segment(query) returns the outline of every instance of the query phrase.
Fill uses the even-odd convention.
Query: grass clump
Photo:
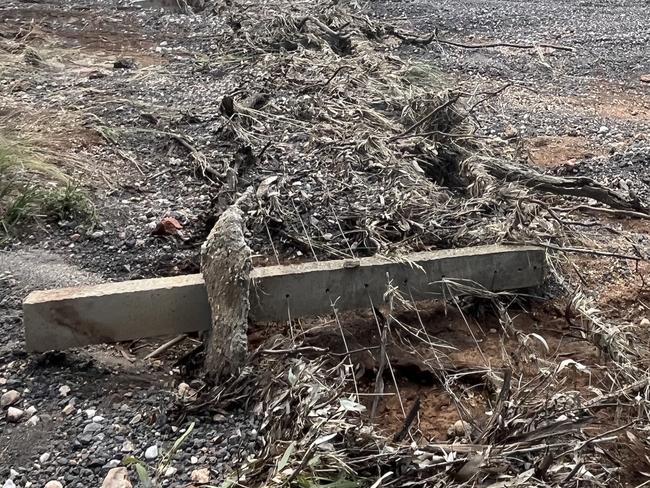
[[[70,220],[81,221],[92,220],[95,216],[94,207],[83,190],[77,183],[72,182],[68,182],[62,187],[57,187],[41,195],[41,207],[46,216],[60,220]]]
[[[7,234],[20,223],[39,217],[52,219],[89,220],[94,219],[94,209],[91,202],[79,186],[71,182],[62,172],[39,156],[36,150],[27,143],[0,135],[0,230]]]

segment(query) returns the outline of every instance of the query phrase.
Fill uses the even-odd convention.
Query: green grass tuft
[[[67,177],[53,165],[49,164],[26,142],[12,139],[0,135],[0,230],[7,234],[17,225],[38,217],[44,217],[50,219],[88,221],[94,220],[94,207],[79,185],[71,183]],[[47,181],[52,185],[44,185]]]

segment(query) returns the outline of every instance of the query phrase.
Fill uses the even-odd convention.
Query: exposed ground
[[[203,175],[193,147],[218,169],[234,158],[239,145],[228,141],[220,104],[223,96],[262,87],[272,92],[283,81],[311,75],[314,86],[333,89],[303,95],[346,100],[345,89],[329,87],[331,71],[310,71],[298,63],[280,78],[261,69],[254,77],[243,69],[244,61],[221,51],[247,10],[242,6],[213,15],[188,16],[161,2],[91,1],[9,1],[0,4],[0,131],[26,136],[78,182],[94,204],[96,217],[90,221],[30,217],[11,230],[0,253],[0,389],[21,391],[20,408],[37,407],[38,426],[0,422],[0,484],[11,478],[20,487],[58,479],[67,487],[99,486],[108,469],[130,454],[143,458],[146,449],[157,444],[162,454],[193,420],[197,426],[163,480],[165,486],[188,486],[192,471],[209,466],[211,483],[220,482],[228,465],[259,448],[256,421],[243,411],[175,417],[168,411],[181,377],[171,362],[184,351],[177,348],[154,362],[141,359],[159,343],[152,341],[34,357],[25,354],[19,303],[33,289],[198,272],[198,249],[222,207],[222,183]],[[650,197],[650,95],[647,21],[650,7],[640,2],[460,1],[373,2],[368,15],[425,38],[434,30],[440,39],[468,44],[497,42],[550,44],[573,47],[574,51],[504,47],[472,49],[431,42],[425,45],[402,45],[394,38],[385,39],[381,47],[417,64],[425,81],[464,90],[468,106],[509,84],[497,97],[490,97],[473,111],[476,132],[459,138],[480,141],[495,154],[513,156],[550,174],[589,176],[624,195],[647,202]],[[542,334],[549,349],[529,338],[541,361],[572,359],[590,369],[589,383],[577,374],[557,378],[585,394],[613,389],[608,357],[577,333],[562,299],[548,303],[528,302],[515,324],[526,334]],[[639,326],[650,314],[647,263],[580,255],[565,265],[591,294],[602,315],[624,326]],[[282,172],[288,180],[276,187],[281,199],[295,191],[296,212],[324,245],[316,251],[321,258],[339,254],[325,217],[305,203],[320,180],[290,148],[297,143],[314,152],[305,120],[296,120],[292,138],[268,146],[250,126],[255,153],[266,149],[260,172],[243,177],[257,187],[268,177]],[[455,366],[500,368],[513,362],[513,352],[530,354],[514,337],[506,337],[497,318],[480,311],[471,312],[469,327],[457,312],[446,315],[434,307],[423,315],[427,332],[458,349],[449,356]],[[407,409],[420,395],[419,430],[427,440],[447,441],[447,431],[461,416],[437,378],[409,364],[402,369],[398,386]],[[595,247],[610,244],[609,249],[648,257],[650,221],[563,212]],[[314,249],[279,225],[250,233],[258,265],[276,261],[266,233],[270,233],[282,261],[306,260]],[[612,452],[615,484],[639,485],[650,468],[629,462],[643,452],[628,434]],[[453,390],[483,417],[492,394],[472,376]],[[401,428],[404,415],[390,384],[388,400],[381,406],[381,427],[390,435]],[[366,334],[349,333],[374,343],[375,321],[367,314],[345,320],[347,330],[370,330]],[[459,244],[445,227],[417,241],[422,248]],[[282,112],[295,113],[290,91],[283,92],[275,100],[270,124],[280,125]],[[603,432],[635,420],[624,397],[617,423],[608,418],[589,432]],[[468,243],[505,240],[500,230],[488,225],[475,229]],[[163,217],[174,217],[182,226],[181,235],[151,235]],[[648,324],[631,336],[641,351],[649,343]],[[354,250],[368,251],[368,230],[363,228]],[[554,202],[560,207],[597,204],[585,199]],[[348,136],[344,129],[329,134],[331,147]],[[644,389],[637,400],[639,413],[648,406]],[[73,414],[61,413],[67,404],[74,404]],[[372,379],[360,387],[373,391]],[[541,232],[552,241],[554,229]]]

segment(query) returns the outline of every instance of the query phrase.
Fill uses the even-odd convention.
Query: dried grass
[[[194,159],[203,175],[224,182],[221,204],[227,206],[246,185],[256,187],[256,201],[247,207],[248,225],[256,236],[269,236],[268,255],[292,245],[317,259],[380,253],[394,256],[413,250],[509,241],[602,246],[618,246],[575,228],[564,212],[552,210],[558,198],[525,186],[524,181],[504,181],[489,170],[498,157],[482,144],[466,142],[473,129],[463,94],[446,86],[445,79],[428,66],[414,65],[392,55],[385,27],[364,17],[362,7],[345,3],[292,2],[290,8],[282,1],[266,3],[263,12],[254,8],[222,10],[219,15],[236,15],[235,28],[208,64],[238,68],[223,83],[240,87],[221,103],[228,120],[218,135],[231,154],[249,154],[248,161],[210,154]],[[607,452],[624,433],[633,449],[648,450],[637,434],[649,426],[646,351],[634,343],[632,330],[608,319],[591,305],[587,293],[575,294],[571,310],[579,317],[579,337],[601,350],[606,373],[551,351],[543,333],[518,331],[508,311],[517,297],[489,293],[470,283],[448,283],[449,306],[462,311],[459,296],[479,297],[501,317],[507,368],[493,368],[487,356],[481,366],[468,372],[455,367],[446,354],[450,346],[429,336],[422,321],[406,324],[393,309],[417,310],[418,305],[387,288],[388,320],[375,316],[382,340],[370,348],[383,356],[387,378],[394,377],[390,345],[397,344],[422,363],[445,390],[468,428],[445,443],[418,436],[415,406],[403,405],[406,436],[403,442],[381,435],[360,402],[354,350],[332,355],[302,342],[300,333],[266,343],[253,353],[243,373],[209,391],[198,404],[182,406],[196,411],[245,403],[262,418],[262,450],[236,464],[226,486],[266,487],[275,486],[492,486],[603,486],[626,477],[626,461]],[[490,394],[490,411],[476,420],[461,379],[478,374]],[[549,254],[555,282],[573,293],[565,264]],[[334,316],[345,342],[345,324]],[[375,393],[388,388],[378,380]]]

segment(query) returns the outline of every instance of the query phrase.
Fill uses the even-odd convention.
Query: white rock
[[[599,129],[598,133],[600,134],[604,134],[608,132],[609,132],[609,128],[606,126],[601,126]]]
[[[3,408],[13,405],[18,402],[21,396],[19,392],[15,390],[9,390],[0,396],[0,407]]]
[[[63,484],[56,480],[50,480],[52,481],[48,481],[45,485],[44,488],[63,488]]]
[[[178,396],[183,400],[192,401],[197,398],[197,392],[193,389],[186,383],[180,383],[178,387]]]
[[[113,459],[109,461],[102,467],[105,469],[110,469],[114,468],[119,467],[121,463],[120,461],[116,459]]]
[[[36,407],[32,406],[31,406],[27,408],[25,412],[27,416],[31,417],[37,413],[37,411]]]
[[[62,409],[62,413],[67,416],[71,415],[75,411],[75,407],[71,404],[69,403]]]
[[[16,488],[16,486],[14,482],[10,479],[9,479],[5,481],[5,482],[2,486],[2,488]]]
[[[59,388],[59,392],[60,396],[65,397],[70,393],[71,389],[68,385],[63,385]]]
[[[142,418],[142,415],[140,414],[136,414],[129,422],[130,425],[134,425],[140,422]]]
[[[164,474],[165,477],[170,477],[177,473],[177,468],[171,466],[167,468]]]
[[[195,456],[191,456],[190,461],[190,463],[194,465],[198,463],[198,458]]]
[[[86,433],[94,433],[100,431],[102,427],[99,423],[91,422],[84,427],[83,432]]]
[[[27,483],[26,481],[25,488],[29,488],[34,485],[33,484],[33,483],[28,481]]]
[[[26,421],[25,425],[32,427],[37,425],[40,420],[40,419],[37,415],[33,415]]]
[[[158,457],[158,449],[157,445],[154,445],[147,448],[144,455],[145,459],[150,460],[152,460]]]
[[[7,415],[6,417],[7,421],[12,422],[19,422],[22,417],[23,417],[24,413],[24,411],[20,409],[13,407],[9,407],[7,411]]]
[[[121,448],[121,451],[124,452],[129,453],[134,451],[135,450],[135,446],[134,445],[129,439],[125,440]]]
[[[132,484],[129,480],[127,467],[120,467],[118,468],[114,468],[109,471],[100,488],[132,488]]]
[[[640,326],[642,327],[646,327],[650,326],[650,320],[646,318],[643,318],[640,322]]]
[[[12,468],[10,470],[10,478],[15,478],[19,476],[19,472]]]
[[[450,428],[447,433],[451,436],[456,436],[461,437],[466,435],[471,431],[471,426],[469,423],[462,420],[457,420]]]
[[[44,453],[39,457],[39,462],[42,464],[46,463],[50,458],[51,456],[52,455],[48,452]]]
[[[97,415],[92,417],[92,422],[99,423],[105,420],[105,418],[101,416]]]
[[[193,470],[191,474],[191,479],[193,482],[200,483],[208,483],[210,479],[210,472],[209,468],[201,468],[203,469]]]
[[[84,413],[88,419],[92,419],[96,414],[96,410],[94,409],[86,409]]]
[[[0,377],[0,385],[4,385],[6,384],[8,380],[6,378],[2,377]]]

